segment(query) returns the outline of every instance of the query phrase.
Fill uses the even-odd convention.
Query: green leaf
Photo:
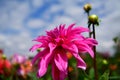
[[[109,80],[109,70],[108,70],[104,72],[102,76],[101,76],[99,80]]]
[[[92,80],[94,79],[90,78],[90,76],[83,70],[79,69],[79,75],[78,79],[81,80]]]
[[[118,37],[117,37],[113,38],[113,40],[116,44],[119,39]]]
[[[89,76],[92,80],[94,77],[94,69],[92,67],[89,71]]]

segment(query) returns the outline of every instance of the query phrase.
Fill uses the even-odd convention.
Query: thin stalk
[[[70,74],[69,70],[68,73],[68,80],[72,80]]]
[[[68,80],[72,80],[71,77],[69,70],[69,67],[67,68],[68,70],[67,69],[68,76]],[[68,67],[70,63],[68,60]]]
[[[91,37],[91,27],[90,29],[91,23],[88,23],[88,29],[90,30],[89,35],[90,39]],[[90,12],[87,12],[87,15],[89,19]]]
[[[94,69],[95,80],[98,80],[98,74],[97,67],[96,54],[96,46],[94,46],[93,49],[94,53],[94,57],[93,61]],[[93,38],[96,39],[95,32],[95,28],[94,24],[92,25],[93,29]]]
[[[89,18],[90,13],[89,10],[87,13],[87,14]]]
[[[89,31],[90,29],[89,34],[90,39],[91,37],[91,28],[90,30],[91,23],[89,23],[88,25]]]

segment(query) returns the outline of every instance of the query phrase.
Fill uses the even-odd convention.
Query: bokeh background
[[[98,27],[96,27],[96,33],[99,44],[97,47],[97,51],[104,52],[108,52],[112,55],[114,54],[114,50],[113,46],[114,46],[113,38],[118,35],[119,35],[120,31],[120,0],[0,0],[0,49],[2,49],[4,50],[4,54],[8,57],[14,54],[14,53],[18,53],[22,55],[29,56],[34,55],[34,53],[29,52],[30,47],[35,43],[31,41],[39,35],[41,35],[45,34],[45,31],[48,30],[52,29],[60,24],[64,24],[68,25],[72,23],[76,23],[76,25],[87,27],[87,16],[83,9],[83,7],[86,3],[90,3],[91,4],[93,8],[90,14],[95,14],[99,16],[100,22],[100,26]]]

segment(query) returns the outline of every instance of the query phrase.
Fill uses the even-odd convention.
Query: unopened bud
[[[98,22],[98,16],[94,14],[93,14],[88,17],[89,21],[89,23],[94,24],[98,24],[96,25],[100,24]]]
[[[41,48],[39,48],[38,47],[37,52],[40,52],[41,50]]]
[[[6,59],[6,55],[3,54],[2,57],[2,59]]]
[[[87,12],[89,12],[92,8],[91,4],[87,3],[89,4],[85,4],[84,6],[84,10]]]
[[[103,64],[107,65],[108,63],[108,62],[105,58],[103,61]]]

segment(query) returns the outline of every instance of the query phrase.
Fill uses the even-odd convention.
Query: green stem
[[[87,13],[87,14],[89,18],[90,13],[89,10]]]
[[[71,77],[69,70],[69,66],[67,69],[68,69],[67,73],[68,71],[68,80],[72,80]],[[68,67],[70,63],[68,60]]]
[[[90,38],[91,36],[91,27],[90,29],[91,23],[88,23],[88,29],[90,30],[89,35]],[[89,19],[90,12],[87,12],[87,15]]]
[[[96,46],[94,46],[93,49],[94,53],[94,57],[93,61],[94,69],[95,80],[98,80],[98,74],[97,67],[96,54]],[[93,25],[93,38],[96,39],[95,32],[95,27],[93,23],[92,27]]]
[[[68,70],[68,80],[71,80],[70,72]]]
[[[89,23],[88,25],[89,31],[90,29],[89,34],[90,39],[91,37],[91,28],[90,30],[91,23]]]

